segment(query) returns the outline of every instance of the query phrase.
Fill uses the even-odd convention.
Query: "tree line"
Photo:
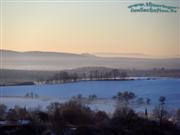
[[[52,81],[59,82],[63,82],[61,83],[68,82],[73,82],[81,80],[115,80],[119,79],[123,80],[127,79],[128,75],[127,72],[118,70],[119,69],[112,69],[111,71],[105,72],[101,72],[97,70],[93,70],[89,72],[81,74],[75,73],[70,73],[67,71],[61,71],[45,81],[50,82],[54,82]]]

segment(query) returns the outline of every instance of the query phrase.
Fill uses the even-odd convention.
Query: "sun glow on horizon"
[[[87,52],[93,54],[97,52],[103,53],[108,52],[116,54],[129,54],[138,53],[153,57],[180,57],[180,41],[179,37],[180,25],[179,27],[180,17],[179,12],[175,13],[131,13],[127,7],[130,3],[127,2],[123,3],[100,4],[96,3],[86,4],[78,3],[80,4],[69,4],[43,3],[26,3],[4,2],[2,6],[2,43],[2,49],[21,51],[40,51],[63,52],[75,53],[79,54]],[[174,4],[179,4],[179,2],[171,2]]]

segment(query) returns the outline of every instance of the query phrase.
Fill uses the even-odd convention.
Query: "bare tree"
[[[166,109],[165,102],[166,98],[163,96],[162,95],[159,99],[159,105],[154,108],[153,113],[154,117],[159,120],[160,126],[162,126],[162,123],[165,119],[166,121],[169,115],[168,111]]]

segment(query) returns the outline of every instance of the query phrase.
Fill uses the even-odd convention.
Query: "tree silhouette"
[[[162,97],[159,97],[159,105],[154,108],[153,113],[154,117],[158,119],[160,124],[160,127],[162,127],[162,122],[166,120],[167,120],[167,119],[169,115],[168,111],[166,109],[165,102],[166,98],[164,96],[160,96]]]

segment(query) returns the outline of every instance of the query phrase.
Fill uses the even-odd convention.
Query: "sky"
[[[180,8],[177,13],[131,13],[128,7],[129,5],[146,2],[142,0],[119,0],[113,1],[103,0],[99,1],[79,0],[69,0],[65,1],[59,0],[54,1],[42,0],[1,0],[1,49],[20,51],[42,51],[78,53],[105,54],[136,54],[144,56],[169,58],[174,57],[180,57]],[[180,2],[177,0],[148,0],[158,4],[163,4],[175,6],[180,6]]]

